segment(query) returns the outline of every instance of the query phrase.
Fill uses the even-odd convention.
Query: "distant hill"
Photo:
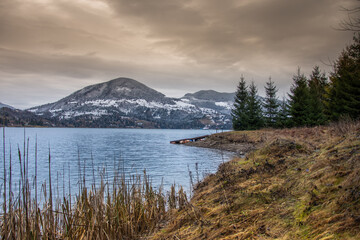
[[[53,123],[53,120],[44,118],[28,111],[25,111],[17,109],[5,107],[0,108],[0,126],[10,126],[14,127],[27,126],[43,126],[50,127],[55,126],[55,123]]]
[[[110,81],[89,86],[82,89],[56,102],[28,109],[33,113],[39,116],[54,120],[68,126],[81,127],[135,127],[158,128],[201,128],[206,127],[231,129],[231,124],[230,113],[229,109],[232,104],[229,96],[225,93],[218,93],[214,91],[199,91],[204,93],[187,94],[181,99],[167,97],[163,94],[135,80],[127,78],[118,78]]]
[[[11,109],[16,109],[14,107],[4,104],[0,102],[0,109],[5,107]]]
[[[203,108],[209,108],[214,110],[223,114],[229,115],[230,116],[231,109],[234,103],[235,93],[223,93],[212,90],[203,90],[193,93],[189,93],[185,94],[182,98],[182,100],[186,99],[189,103],[197,106]]]
[[[219,92],[212,90],[203,90],[193,93],[189,93],[185,94],[183,98],[193,99],[210,101],[219,102],[234,102],[235,95],[235,91],[234,93],[227,93]]]

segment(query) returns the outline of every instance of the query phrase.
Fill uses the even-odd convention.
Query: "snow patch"
[[[50,113],[55,114],[62,111],[62,109],[53,109],[49,110]]]
[[[232,106],[232,103],[230,102],[215,102],[215,105],[218,106],[226,108],[226,109],[230,110]]]
[[[86,115],[91,115],[99,117],[104,115],[108,115],[110,114],[106,111],[108,110],[95,110],[91,111],[86,111],[82,112],[72,111],[67,111],[62,114],[62,116],[64,119],[68,119],[74,117]]]
[[[98,99],[100,100],[86,101],[81,105],[89,105],[101,107],[118,107],[118,102],[120,101],[116,100],[110,100]]]

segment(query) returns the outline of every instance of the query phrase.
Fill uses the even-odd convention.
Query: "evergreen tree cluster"
[[[333,69],[328,79],[318,66],[315,66],[311,74],[308,78],[298,69],[297,73],[293,76],[293,83],[288,94],[288,99],[284,98],[280,102],[277,97],[277,89],[271,78],[266,82],[265,89],[266,96],[262,101],[257,94],[257,89],[253,82],[248,87],[243,76],[241,78],[236,93],[234,107],[232,111],[233,125],[233,130],[253,130],[265,127],[279,128],[290,127],[323,125],[330,121],[336,121],[343,117],[350,117],[357,120],[360,116],[360,33],[355,33],[353,42],[350,46],[346,47],[334,64]]]
[[[336,121],[342,116],[346,115],[354,119],[359,118],[360,114],[360,33],[357,33],[353,39],[353,43],[345,49],[337,60],[334,65],[334,69],[330,76],[330,83],[327,92],[327,100],[326,102],[328,110],[328,114],[331,120]]]
[[[308,80],[301,72],[299,67],[297,74],[293,76],[293,84],[288,95],[289,97],[289,126],[311,126],[322,125],[326,123],[327,117],[325,108],[326,94],[326,89],[328,85],[327,79],[324,72],[322,74],[318,66],[315,66]]]
[[[288,114],[287,105],[281,104],[276,95],[277,89],[270,77],[265,87],[266,97],[263,101],[258,95],[258,91],[253,81],[248,87],[242,75],[236,92],[234,106],[232,112],[233,130],[255,130],[265,126],[270,127],[281,127],[282,125],[286,125]]]

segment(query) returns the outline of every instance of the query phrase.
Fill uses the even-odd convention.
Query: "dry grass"
[[[251,143],[258,149],[247,154],[245,158],[236,158],[220,166],[217,173],[209,176],[197,186],[193,199],[185,209],[179,210],[169,222],[168,226],[157,233],[153,239],[324,239],[360,239],[360,122],[347,121],[325,127],[287,129],[279,130],[268,129],[257,131],[235,132],[224,133],[213,136],[212,143],[216,143],[214,138],[221,139],[218,148],[223,144],[239,145]]]

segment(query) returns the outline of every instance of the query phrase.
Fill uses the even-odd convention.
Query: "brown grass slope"
[[[245,158],[236,158],[220,166],[217,173],[209,176],[197,186],[193,199],[186,207],[174,213],[167,226],[154,235],[153,239],[323,239],[360,239],[360,122],[344,122],[328,127],[305,128],[278,130],[267,130],[240,132],[231,132],[214,135],[205,144],[213,144],[213,147],[226,149],[236,151],[243,151],[254,148],[258,149],[246,154]]]

